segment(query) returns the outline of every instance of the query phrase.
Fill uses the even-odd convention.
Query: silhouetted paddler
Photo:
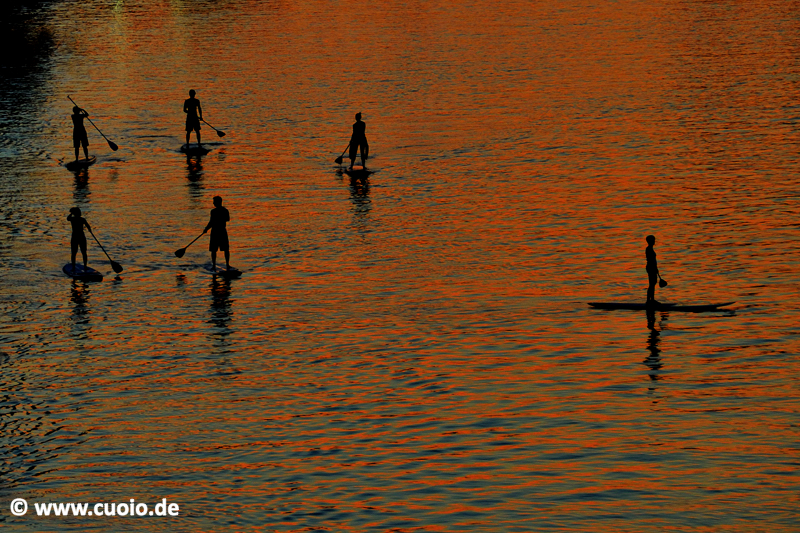
[[[79,149],[82,145],[86,160],[88,160],[88,136],[83,122],[85,118],[89,116],[88,112],[74,105],[71,117],[73,124],[73,142],[75,154],[75,160],[79,160]]]
[[[226,268],[230,270],[230,257],[228,236],[226,227],[226,223],[230,220],[229,211],[224,207],[222,207],[222,198],[219,196],[214,196],[213,201],[215,208],[211,210],[210,219],[204,231],[204,233],[211,229],[209,245],[212,261],[212,270],[216,270],[216,254],[217,250],[223,251],[226,263]]]
[[[83,258],[84,268],[87,268],[87,240],[83,228],[84,226],[91,231],[89,223],[81,215],[81,210],[77,207],[72,207],[66,220],[71,222],[72,227],[71,244],[71,262],[74,270],[77,252],[79,247]]]
[[[186,144],[188,148],[190,138],[191,131],[196,131],[197,143],[201,147],[200,122],[203,118],[202,109],[199,100],[194,97],[196,93],[193,89],[189,91],[190,98],[185,100],[183,110],[187,114],[186,121]]]
[[[349,154],[349,158],[351,162],[350,167],[352,169],[358,149],[360,148],[362,160],[365,166],[368,158],[369,148],[365,133],[366,125],[361,119],[361,114],[360,112],[355,115],[356,122],[353,125],[353,131],[350,142]]]
[[[648,274],[648,281],[647,298],[646,303],[651,304],[658,304],[654,297],[655,287],[659,280],[659,272],[656,254],[653,247],[656,239],[653,235],[649,235],[645,238],[648,245],[645,252],[647,261],[646,266],[646,270]]]

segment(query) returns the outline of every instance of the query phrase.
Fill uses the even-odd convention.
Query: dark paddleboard
[[[589,302],[588,305],[595,309],[614,310],[645,310],[664,311],[687,312],[707,312],[720,310],[719,308],[731,305],[736,302],[731,302],[712,304],[686,305],[664,303],[660,303],[654,306],[643,303],[607,302]]]
[[[76,263],[73,268],[73,263],[68,263],[63,267],[62,271],[68,276],[78,280],[87,281],[103,281],[103,275],[90,267],[85,268],[82,264]]]
[[[96,156],[92,156],[87,159],[80,159],[68,162],[64,166],[69,170],[78,170],[89,167],[97,161]]]
[[[217,265],[216,270],[213,269],[211,263],[204,265],[206,270],[214,275],[229,279],[237,278],[241,276],[242,272],[239,270],[233,267],[227,270],[222,266]]]
[[[352,177],[364,177],[368,176],[374,172],[374,171],[365,168],[364,166],[354,165],[352,168],[348,167],[343,170],[348,175]]]
[[[180,151],[188,155],[205,155],[207,154],[212,150],[202,146],[198,146],[197,144],[185,144],[181,146]]]

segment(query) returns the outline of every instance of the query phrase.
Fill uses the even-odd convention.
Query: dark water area
[[[53,32],[49,24],[49,9],[52,3],[22,0],[6,7],[0,19],[0,45],[6,53],[0,54],[0,72],[4,81],[0,86],[0,146],[8,150],[21,143],[31,125],[26,120],[35,110],[43,98],[41,89],[48,75],[49,61],[56,48]]]
[[[0,66],[3,70],[6,79],[12,75],[25,75],[38,68],[49,58],[54,51],[55,44],[53,35],[48,26],[48,17],[47,12],[52,3],[39,1],[21,0],[9,5],[0,19],[0,28],[2,32],[0,39],[4,50],[10,51],[0,58]]]
[[[702,1],[369,3],[138,0],[18,3],[0,19],[6,54],[0,62],[0,264],[3,278],[0,306],[0,527],[12,531],[614,531],[798,531],[800,284],[798,101],[800,14],[791,2],[711,3]],[[586,302],[645,300],[645,238],[654,233],[661,274],[670,284],[655,294],[660,301],[691,304],[736,301],[719,313],[595,311]],[[100,242],[124,269],[118,276],[89,234],[89,264],[106,275],[101,283],[73,281],[62,274],[70,249],[69,207],[80,207]],[[218,194],[230,212],[231,263],[244,272],[237,280],[210,275],[207,235],[176,257],[175,253],[201,233]],[[179,505],[179,516],[37,516],[34,502],[157,503],[164,498]],[[363,112],[372,155],[370,176],[350,177],[333,160],[346,148],[355,112]],[[93,166],[73,173],[63,166],[73,157],[70,95],[120,150],[116,151],[87,123]],[[184,155],[184,99],[195,88],[207,120],[227,135],[201,125],[208,155]],[[11,514],[13,499],[29,503],[25,516]]]

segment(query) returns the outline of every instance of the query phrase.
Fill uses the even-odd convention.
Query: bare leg
[[[350,160],[350,167],[348,168],[352,169],[357,155],[358,147],[354,145],[352,139],[349,151],[348,156]]]
[[[211,253],[212,263],[212,270],[216,271],[216,251],[212,251]]]
[[[193,134],[191,133],[193,132],[187,131],[186,134],[186,148],[189,148],[189,135]]]
[[[655,287],[659,277],[649,274],[648,279],[647,299],[647,303],[655,303],[656,301],[654,295],[655,291]]]
[[[198,130],[196,130],[197,141],[199,148],[201,145],[201,138],[200,131]]]
[[[83,146],[83,150],[85,155],[85,157],[88,161],[89,157],[88,152],[88,148],[87,146]]]
[[[85,269],[88,265],[87,254],[86,244],[84,241],[80,246],[81,252],[83,259]]]
[[[76,257],[78,249],[78,247],[77,243],[72,243],[71,246],[71,261],[73,268],[73,272],[75,265],[76,261]]]
[[[224,252],[226,264],[226,269],[230,270],[230,254],[229,250],[225,250]]]
[[[77,161],[79,158],[79,147],[77,146],[76,145],[74,149],[75,151],[75,160]]]

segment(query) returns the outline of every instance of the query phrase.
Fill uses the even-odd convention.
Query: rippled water
[[[0,420],[0,523],[15,530],[114,531],[798,531],[798,272],[798,59],[800,15],[794,3],[678,1],[562,2],[298,2],[120,0],[48,3],[31,7],[19,23],[44,46],[7,65],[0,93],[0,263],[3,267]],[[179,502],[178,519],[11,517],[8,503],[19,496],[32,501]],[[644,235],[655,233],[662,273],[669,282],[658,298],[679,303],[737,301],[730,313],[695,314],[591,311],[587,300],[644,300]],[[113,258],[126,268],[117,279],[92,241],[89,262],[107,274],[104,283],[73,283],[60,273],[69,256],[68,208],[79,205]],[[181,260],[172,254],[201,232],[217,193],[231,212],[232,263],[246,272],[230,282],[205,274],[206,240],[195,243]],[[119,152],[88,128],[97,164],[78,176],[59,165],[72,154],[68,94],[85,107]],[[354,112],[363,111],[376,171],[367,182],[352,181],[332,164],[347,142]],[[183,141],[182,101],[195,87],[208,120],[228,135],[201,130],[214,151],[198,160],[177,153]]]

